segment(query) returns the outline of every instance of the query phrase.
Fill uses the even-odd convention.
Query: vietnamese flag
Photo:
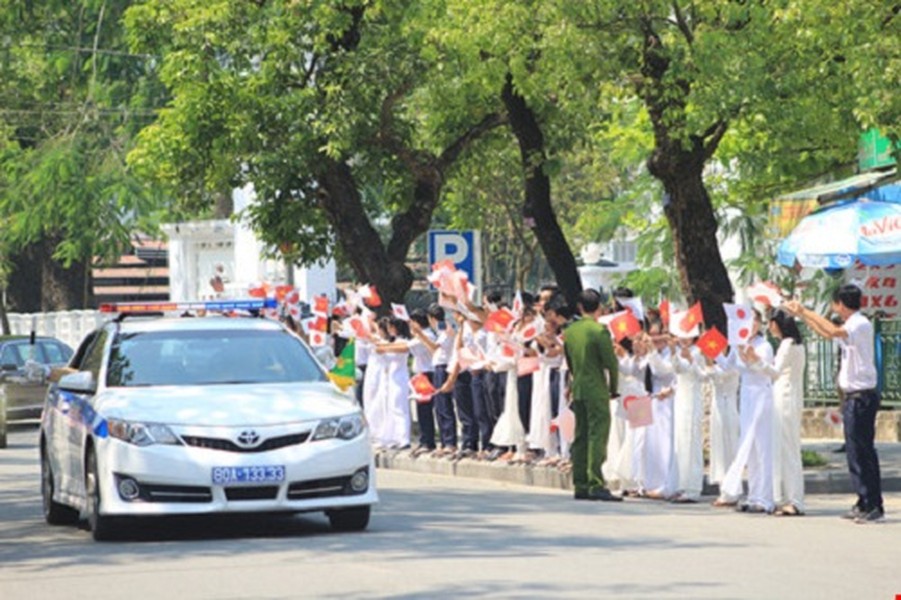
[[[503,333],[507,331],[511,324],[515,321],[516,317],[509,309],[503,308],[489,314],[484,324],[486,331],[493,333]]]
[[[329,307],[329,301],[327,296],[322,295],[314,297],[314,305],[312,311],[317,314],[328,315]]]
[[[664,326],[664,328],[668,328],[670,319],[670,304],[668,300],[664,298],[660,303],[658,307],[658,312],[659,310],[661,320]]]
[[[368,294],[364,294],[363,298],[366,305],[372,308],[376,308],[381,306],[382,301],[379,295],[375,286],[368,286]]]
[[[278,302],[284,302],[287,296],[294,290],[294,286],[290,285],[277,285],[275,288],[275,297]]]
[[[322,316],[318,316],[314,319],[309,319],[309,329],[312,331],[328,332],[328,321],[327,317]]]
[[[682,331],[686,333],[690,332],[693,328],[703,323],[703,314],[700,301],[698,301],[688,309],[679,323],[679,326]]]
[[[427,375],[423,373],[420,373],[409,380],[410,387],[413,393],[412,395],[420,402],[427,402],[436,393],[436,389]]]
[[[617,342],[621,342],[625,338],[633,336],[641,331],[641,326],[635,315],[631,311],[625,310],[618,316],[610,321],[609,326]]]
[[[696,344],[701,352],[710,359],[713,360],[724,351],[728,344],[727,338],[714,326],[709,329],[701,336],[697,340]]]

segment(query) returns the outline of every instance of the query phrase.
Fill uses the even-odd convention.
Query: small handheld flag
[[[335,367],[329,371],[328,376],[342,391],[345,391],[355,383],[356,372],[355,363],[355,344],[354,340],[350,340],[345,346],[338,358]]]
[[[704,333],[698,340],[696,344],[701,352],[710,359],[713,360],[724,351],[728,344],[726,337],[714,326]]]

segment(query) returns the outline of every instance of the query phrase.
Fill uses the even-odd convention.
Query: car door
[[[12,419],[37,418],[40,414],[46,387],[45,372],[34,364],[40,362],[39,349],[25,340],[9,342],[4,345],[0,357],[2,365],[4,385],[7,398],[7,412]],[[29,369],[26,364],[29,360],[34,361]]]
[[[85,407],[88,406],[88,396],[60,389],[56,382],[49,387],[47,407],[49,414],[44,416],[48,423],[47,428],[53,431],[52,435],[53,453],[62,467],[59,471],[60,489],[66,492],[80,497],[84,497],[83,456]],[[90,369],[89,362],[103,360],[96,353],[101,352],[105,335],[99,330],[87,335],[69,363],[69,369],[73,372]]]

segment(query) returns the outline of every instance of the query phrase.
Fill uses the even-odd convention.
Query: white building
[[[170,300],[175,301],[246,297],[250,288],[263,282],[272,285],[291,284],[297,289],[302,300],[309,301],[312,297],[323,294],[336,301],[336,263],[331,259],[320,264],[305,268],[287,266],[283,261],[263,258],[265,246],[239,215],[256,199],[253,188],[249,185],[233,192],[235,218],[165,224],[161,227],[168,237]]]

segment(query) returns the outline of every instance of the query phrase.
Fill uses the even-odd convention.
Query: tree
[[[804,144],[812,156],[835,151],[835,138],[847,137],[856,127],[849,110],[841,110],[849,85],[823,56],[822,38],[796,36],[802,2],[777,6],[761,2],[676,2],[665,0],[627,4],[599,0],[591,2],[558,4],[566,19],[567,43],[594,47],[595,80],[618,82],[629,86],[647,110],[655,144],[646,162],[650,172],[664,186],[661,201],[670,226],[683,291],[689,302],[701,299],[708,322],[722,325],[724,318],[720,304],[732,299],[733,291],[719,251],[714,204],[705,181],[705,174],[728,131],[765,132],[765,139],[780,138],[780,144]]]
[[[401,302],[414,277],[405,262],[412,243],[428,229],[451,165],[477,138],[502,123],[498,112],[464,80],[454,56],[437,57],[426,42],[428,24],[441,13],[441,6],[426,7],[391,1],[208,2],[181,0],[147,2],[128,11],[128,21],[135,50],[163,54],[161,76],[174,97],[160,119],[141,134],[141,146],[131,154],[130,163],[164,181],[199,206],[209,205],[211,189],[252,183],[259,200],[247,215],[270,249],[297,263],[311,263],[336,252],[348,261],[360,280],[375,284],[387,301]],[[390,220],[390,235],[384,241],[373,223],[377,218]],[[424,110],[440,97],[442,110]]]
[[[124,159],[136,130],[154,118],[161,91],[147,71],[152,57],[128,53],[120,21],[129,1],[82,2],[5,0],[0,5],[0,135],[5,142],[0,149],[0,212],[3,216],[0,239],[9,272],[8,294],[15,309],[33,311],[85,307],[93,303],[89,269],[94,257],[118,256],[128,243],[130,234],[137,229],[153,230],[153,214],[162,204],[154,189],[138,182],[126,168]]]

